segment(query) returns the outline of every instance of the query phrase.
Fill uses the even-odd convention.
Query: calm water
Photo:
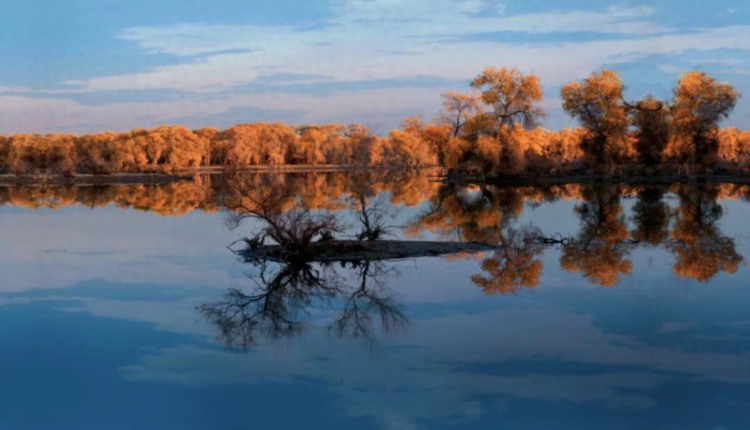
[[[383,429],[498,428],[521,429],[750,429],[750,288],[745,260],[750,254],[750,189],[729,185],[650,187],[565,186],[541,189],[444,186],[431,182],[429,176],[308,174],[200,179],[196,182],[163,186],[0,188],[0,382],[0,429],[137,429],[370,428]],[[331,209],[356,235],[359,195],[369,204],[388,202],[395,239],[480,241],[505,247],[494,252],[364,263],[290,265],[246,262],[226,246],[260,227],[253,219],[230,231],[223,207],[269,193],[293,195],[317,213]]]

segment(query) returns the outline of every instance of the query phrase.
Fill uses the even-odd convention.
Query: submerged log
[[[332,262],[392,260],[445,255],[461,253],[474,253],[493,250],[496,248],[486,244],[474,242],[409,241],[393,240],[361,241],[355,240],[334,240],[330,241],[312,243],[305,252],[304,259],[310,262]],[[235,251],[247,261],[268,261],[287,262],[291,257],[281,245],[265,245],[257,247]]]

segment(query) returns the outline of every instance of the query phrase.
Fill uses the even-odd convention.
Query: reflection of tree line
[[[196,176],[194,180],[160,184],[76,186],[72,185],[28,186],[0,187],[0,205],[20,206],[32,209],[45,208],[58,208],[75,205],[98,207],[114,204],[118,207],[148,211],[167,216],[183,215],[193,210],[212,212],[220,210],[223,203],[270,188],[284,195],[297,196],[309,208],[330,209],[341,209],[347,206],[346,196],[355,190],[369,197],[382,192],[391,192],[391,203],[397,204],[401,203],[411,206],[429,198],[436,186],[426,175],[403,171],[367,170],[366,171],[289,173],[284,175],[252,174]]]
[[[734,241],[720,232],[718,222],[723,212],[717,201],[722,190],[721,185],[698,185],[652,186],[631,187],[604,185],[578,186],[575,192],[581,201],[574,209],[581,225],[579,232],[573,237],[546,234],[533,225],[514,226],[529,196],[549,200],[570,194],[571,189],[497,188],[482,186],[470,189],[445,186],[433,197],[430,208],[417,219],[411,227],[414,232],[426,230],[460,237],[465,240],[480,241],[498,245],[498,249],[482,261],[483,274],[474,276],[472,280],[490,294],[503,294],[537,286],[542,271],[541,254],[549,247],[560,247],[560,266],[569,272],[579,272],[593,283],[605,286],[616,285],[621,274],[630,274],[632,265],[629,257],[634,248],[662,246],[675,256],[674,272],[680,276],[706,281],[720,272],[734,273],[743,259],[736,251]],[[626,193],[637,195],[632,217],[633,228],[629,231],[621,200]],[[677,195],[680,204],[674,210],[663,200],[668,191]]]

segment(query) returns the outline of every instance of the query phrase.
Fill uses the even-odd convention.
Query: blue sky
[[[468,81],[485,66],[514,66],[539,75],[544,86],[548,129],[573,125],[559,107],[559,87],[603,67],[621,71],[630,99],[650,93],[666,99],[681,72],[698,69],[734,84],[743,94],[750,94],[750,4],[736,1],[651,1],[643,2],[447,0],[333,0],[323,1],[281,0],[150,1],[80,0],[3,0],[0,28],[0,134],[25,132],[121,130],[175,122],[194,127],[256,121],[319,122],[360,122],[382,133],[395,126],[404,115],[419,114],[430,120],[439,107],[441,91],[468,89]],[[750,100],[742,99],[728,124],[750,128]]]

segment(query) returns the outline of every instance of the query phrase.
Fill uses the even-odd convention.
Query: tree
[[[473,115],[479,111],[479,100],[475,95],[450,91],[441,95],[443,99],[442,106],[442,110],[439,114],[439,119],[442,123],[450,125],[452,129],[451,133],[453,137],[458,137],[464,125]]]
[[[588,157],[589,164],[604,164],[612,158],[616,158],[624,152],[624,142],[627,134],[628,120],[622,96],[623,86],[617,73],[609,70],[603,70],[599,73],[594,73],[581,82],[573,82],[563,87],[561,91],[564,109],[572,117],[578,119],[584,127],[588,129],[590,135],[582,140],[582,149]]]
[[[392,130],[389,135],[388,144],[388,152],[390,160],[393,164],[409,167],[418,167],[435,163],[437,159],[434,149],[429,142],[424,139],[422,133],[423,125],[418,117],[407,117],[402,122],[403,131],[399,130]]]
[[[8,139],[3,136],[0,136],[0,172],[5,172],[6,167],[8,160],[8,154],[10,149],[9,146]]]
[[[515,68],[505,68],[497,69],[489,66],[471,81],[472,88],[481,90],[481,100],[493,110],[487,114],[495,120],[496,138],[500,140],[500,133],[503,127],[520,124],[528,128],[535,126],[541,118],[545,116],[543,109],[537,105],[542,99],[542,92],[538,77],[533,74],[524,75]]]
[[[718,124],[721,119],[728,117],[734,107],[739,96],[736,90],[729,83],[720,83],[705,73],[699,72],[690,72],[683,75],[678,82],[674,92],[674,100],[671,110],[673,130],[676,139],[675,144],[675,152],[682,158],[698,164],[710,165],[715,162],[718,149]]]
[[[746,168],[750,163],[750,130],[741,131],[733,127],[723,128],[718,131],[719,149],[718,155],[725,160],[738,164]]]
[[[662,161],[663,152],[667,146],[669,137],[669,112],[666,105],[662,102],[649,95],[635,104],[631,110],[631,118],[632,124],[637,128],[635,148],[640,162],[649,167],[657,165]]]

